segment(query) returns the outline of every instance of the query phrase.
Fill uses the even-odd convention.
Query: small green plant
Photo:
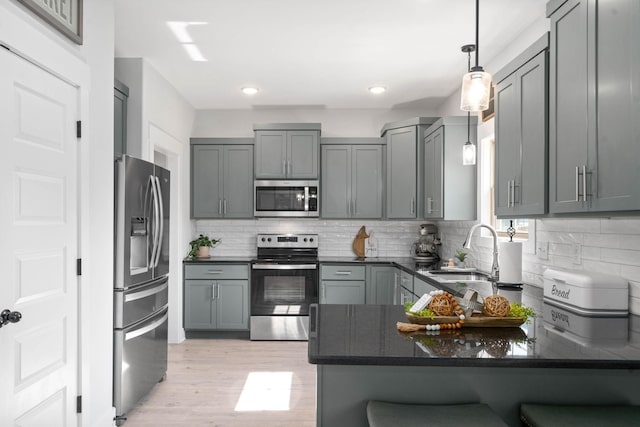
[[[200,234],[198,238],[195,239],[190,242],[190,250],[188,254],[189,257],[194,258],[197,256],[198,250],[202,247],[213,247],[221,241],[220,239],[212,239],[207,236]]]
[[[467,253],[463,251],[457,250],[455,256],[460,262],[464,262],[466,257],[467,257],[468,253]]]

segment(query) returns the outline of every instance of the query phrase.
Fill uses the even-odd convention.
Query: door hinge
[[[76,136],[77,138],[81,138],[82,137],[81,124],[82,123],[81,121],[77,121],[76,124]]]
[[[76,260],[76,272],[77,276],[81,276],[82,274],[82,258],[81,260],[80,258]]]
[[[76,399],[76,412],[78,413],[82,413],[82,396],[77,396]]]

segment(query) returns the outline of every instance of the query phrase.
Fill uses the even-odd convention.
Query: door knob
[[[16,323],[20,321],[22,317],[22,315],[20,312],[14,311],[13,312],[7,309],[4,309],[0,314],[0,328],[5,325],[9,323]]]

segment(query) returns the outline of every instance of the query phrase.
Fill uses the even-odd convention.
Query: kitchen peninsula
[[[404,334],[397,331],[396,322],[407,322],[402,306],[380,305],[313,305],[311,309],[309,347],[309,362],[317,365],[317,426],[367,426],[366,403],[373,399],[393,402],[443,404],[479,402],[487,404],[511,426],[519,426],[519,405],[523,403],[640,405],[640,317],[631,315],[623,318],[583,318],[542,302],[540,288],[527,289],[523,296],[523,303],[536,309],[538,317],[519,328],[464,328],[457,330]]]

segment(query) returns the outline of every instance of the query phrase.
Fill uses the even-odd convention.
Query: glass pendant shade
[[[475,165],[476,163],[476,147],[472,142],[468,141],[464,144],[463,149],[463,165]]]
[[[463,76],[461,98],[461,110],[476,112],[483,111],[489,108],[491,82],[492,78],[490,74],[483,71],[481,67],[477,67],[480,69],[473,69]]]

